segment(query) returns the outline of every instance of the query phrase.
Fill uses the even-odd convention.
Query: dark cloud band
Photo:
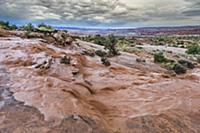
[[[58,22],[62,24],[66,23],[90,25],[103,26],[108,25],[110,26],[115,25],[119,25],[131,26],[132,24],[147,23],[154,24],[161,23],[165,23],[178,22],[183,22],[187,24],[193,20],[194,15],[195,19],[200,18],[200,4],[199,0],[177,0],[176,2],[171,0],[150,0],[146,2],[146,0],[140,0],[140,1],[144,3],[139,6],[134,6],[134,2],[137,4],[139,0],[88,0],[27,0],[0,0],[0,18],[11,18],[16,20],[43,21],[48,21],[49,23]]]

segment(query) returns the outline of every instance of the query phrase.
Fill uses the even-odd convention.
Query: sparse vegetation
[[[189,46],[187,51],[186,52],[187,54],[198,55],[200,54],[200,45],[196,44],[192,44],[194,45]]]
[[[130,47],[134,47],[135,45],[134,39],[130,38],[130,39],[128,38],[115,36],[111,34],[107,36],[96,35],[94,36],[88,36],[80,38],[81,40],[94,43],[105,47],[105,49],[109,51],[109,54],[113,56],[114,55],[118,55],[119,53],[119,51],[128,51]]]
[[[96,50],[95,53],[97,56],[102,57],[106,57],[107,55],[107,53],[105,51],[101,50]]]
[[[93,57],[95,56],[95,50],[93,49],[87,49],[89,50],[85,50],[81,53],[84,55],[90,56]]]
[[[27,32],[32,32],[36,30],[34,25],[32,23],[28,23],[27,25],[22,26],[22,30],[29,31]]]
[[[154,55],[154,61],[155,63],[159,63],[164,67],[169,70],[173,70],[176,74],[182,74],[186,73],[188,67],[190,69],[194,68],[194,66],[191,62],[184,60],[180,60],[177,62],[173,60],[167,59],[164,55],[163,53],[158,53]]]
[[[109,35],[106,39],[105,49],[109,51],[109,55],[112,56],[119,55],[119,52],[116,47],[117,43],[117,39],[113,36],[115,35],[110,34],[112,35]]]
[[[96,44],[100,45],[105,46],[106,42],[106,39],[100,35],[96,35],[96,37],[95,35],[93,40],[95,41],[92,41]]]
[[[154,62],[157,63],[166,63],[168,61],[165,57],[163,53],[159,52],[161,53],[158,53],[154,54]]]
[[[15,24],[11,24],[7,21],[8,22],[0,21],[0,29],[11,30],[16,30],[18,28]]]
[[[41,25],[40,23],[36,29],[38,32],[42,32],[47,33],[55,31],[54,30],[54,28],[50,26],[43,23]]]

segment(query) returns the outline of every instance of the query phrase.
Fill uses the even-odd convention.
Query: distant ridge
[[[67,30],[71,33],[73,34],[84,35],[94,35],[98,34],[102,35],[111,34],[123,36],[141,35],[200,35],[200,25],[196,25],[198,26],[181,26],[157,27],[149,27],[131,28],[91,28],[83,27],[85,28],[79,27],[53,27],[60,30]]]

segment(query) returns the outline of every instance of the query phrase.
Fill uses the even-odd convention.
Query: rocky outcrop
[[[58,32],[53,34],[53,38],[55,39],[55,43],[58,45],[65,46],[71,45],[73,41],[73,38],[69,36],[66,32],[67,31],[58,31]]]
[[[165,69],[160,68],[159,65],[147,63],[137,63],[135,55],[124,53],[116,57],[109,58],[110,66],[105,68],[101,61],[101,57],[97,56],[90,56],[82,55],[83,47],[87,49],[92,49],[90,45],[80,43],[80,45],[73,49],[67,47],[61,48],[54,45],[43,43],[39,40],[35,39],[23,39],[14,37],[10,38],[0,38],[0,132],[6,133],[19,132],[62,133],[134,133],[200,133],[199,104],[200,100],[199,79],[196,71],[195,75],[189,71],[187,74],[174,77],[166,73]],[[49,67],[45,70],[47,62],[51,62]],[[182,68],[177,68],[177,72],[183,72]]]

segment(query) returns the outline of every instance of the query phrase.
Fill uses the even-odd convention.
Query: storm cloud
[[[86,26],[99,27],[97,26],[106,27],[111,27],[115,26],[120,27],[143,26],[162,25],[181,25],[198,24],[200,17],[200,4],[199,0],[141,0],[0,0],[0,19],[5,19],[12,20],[16,22],[45,22],[50,24],[72,26]]]

